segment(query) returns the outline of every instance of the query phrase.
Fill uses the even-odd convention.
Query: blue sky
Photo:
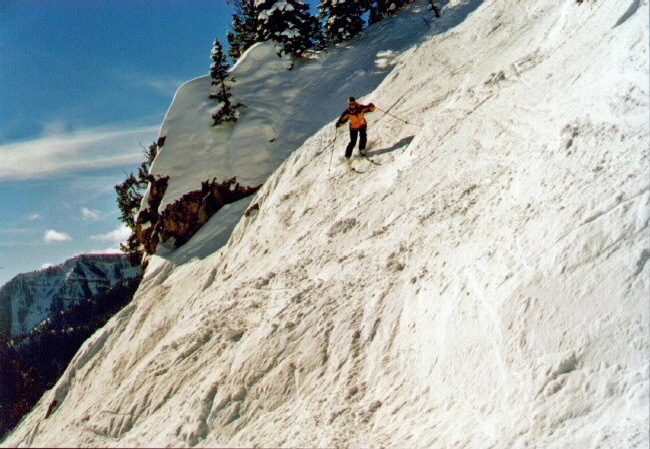
[[[140,144],[147,145],[157,138],[160,125],[177,87],[183,82],[208,73],[213,38],[220,37],[224,43],[232,12],[224,0],[92,0],[0,0],[0,182],[0,285],[19,273],[35,270],[47,264],[60,263],[76,254],[115,248],[124,234],[120,227],[113,186],[135,170],[143,158]]]

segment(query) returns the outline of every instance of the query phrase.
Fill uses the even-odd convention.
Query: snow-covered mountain
[[[59,265],[28,273],[18,275],[0,288],[0,331],[15,336],[27,333],[42,320],[52,313],[66,309],[82,300],[107,291],[118,282],[138,274],[138,267],[131,267],[124,254],[83,254],[70,259]]]
[[[484,448],[593,448],[648,447],[650,240],[650,207],[648,96],[648,1],[452,0],[444,4],[441,18],[428,28],[427,1],[417,1],[396,16],[371,27],[354,40],[287,73],[269,65],[264,44],[251,51],[233,94],[250,107],[234,127],[212,129],[200,78],[181,88],[162,127],[167,139],[153,172],[170,177],[167,204],[208,178],[238,175],[241,182],[265,181],[255,198],[223,207],[185,246],[153,256],[135,299],[83,346],[62,378],[3,444],[7,446],[310,446]],[[339,161],[346,139],[341,131],[336,138],[333,120],[350,94],[390,112],[369,114],[370,156],[382,165],[354,161],[361,174],[350,173]],[[204,125],[174,142],[173,126],[203,109]],[[221,157],[234,141],[243,142],[241,151]],[[244,98],[246,89],[274,102]]]

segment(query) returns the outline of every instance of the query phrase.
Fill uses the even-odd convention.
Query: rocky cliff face
[[[158,211],[169,181],[169,177],[161,177],[157,178],[150,176],[148,193],[146,198],[148,206],[141,211],[137,217],[136,232],[138,240],[149,254],[155,253],[159,243],[169,241],[177,248],[185,243],[222,207],[254,194],[261,186],[246,187],[239,184],[235,177],[220,183],[215,179],[203,182],[200,190],[195,190],[187,193],[177,200],[166,206],[162,212]]]
[[[0,288],[0,333],[5,332],[13,337],[27,333],[42,320],[52,313],[63,310],[85,299],[108,290],[118,282],[124,279],[137,276],[138,268],[131,267],[126,257],[120,254],[89,254],[77,256],[59,265],[17,276]]]

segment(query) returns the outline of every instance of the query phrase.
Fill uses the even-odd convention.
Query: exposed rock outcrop
[[[159,220],[159,216],[158,209],[168,185],[169,180],[169,176],[156,178],[152,175],[148,175],[149,185],[149,192],[146,198],[146,203],[149,207],[145,208],[143,207],[138,215],[136,222],[136,235],[138,242],[144,245],[145,251],[149,254],[154,253],[159,241],[159,237],[154,233],[155,227]]]
[[[169,179],[165,177],[155,178],[151,177],[148,199],[149,207],[142,210],[138,216],[136,231],[139,242],[143,244],[147,252],[151,254],[155,252],[159,243],[171,241],[177,248],[185,243],[220,209],[225,205],[230,204],[254,194],[261,186],[249,187],[240,185],[235,177],[220,183],[215,179],[202,182],[201,189],[189,192],[176,201],[166,206],[159,214],[158,209],[164,195]]]

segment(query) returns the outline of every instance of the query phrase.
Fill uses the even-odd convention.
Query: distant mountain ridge
[[[18,275],[0,288],[0,333],[6,333],[13,337],[27,333],[52,312],[61,311],[83,300],[100,293],[106,292],[118,282],[138,275],[138,267],[131,267],[126,257],[121,254],[83,254],[74,257],[59,265],[28,273]]]

